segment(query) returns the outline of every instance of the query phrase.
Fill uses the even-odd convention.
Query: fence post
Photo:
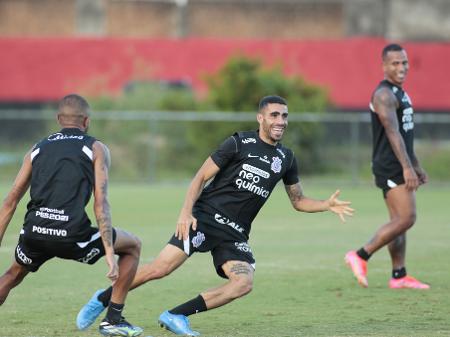
[[[148,174],[147,178],[149,183],[153,183],[156,182],[157,159],[157,148],[156,144],[157,138],[157,120],[150,118],[149,120],[148,118],[149,134],[150,134],[148,146]]]
[[[359,169],[360,171],[359,162],[359,147],[360,131],[360,127],[359,118],[355,117],[357,118],[352,118],[350,122],[350,126],[351,130],[350,129],[351,136],[350,134],[351,144],[350,146],[351,150],[351,157],[350,164],[351,180],[353,185],[359,184]]]

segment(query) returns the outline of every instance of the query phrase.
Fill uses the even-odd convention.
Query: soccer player
[[[382,50],[382,65],[385,79],[379,83],[372,96],[370,106],[372,123],[373,141],[372,169],[375,177],[375,183],[383,192],[384,199],[391,219],[379,228],[371,240],[357,251],[351,251],[346,254],[345,259],[360,285],[364,287],[368,287],[367,274],[367,262],[373,254],[387,244],[391,258],[393,270],[392,277],[389,282],[389,287],[394,289],[401,288],[429,289],[429,285],[421,282],[407,274],[405,266],[406,238],[406,231],[414,225],[416,218],[416,208],[415,193],[419,186],[426,183],[428,179],[426,173],[420,165],[413,148],[414,133],[413,110],[410,98],[402,88],[409,69],[408,57],[406,52],[399,44],[389,44]]]
[[[315,200],[305,196],[299,182],[297,164],[294,153],[280,143],[288,123],[288,109],[286,101],[278,96],[266,96],[260,101],[257,119],[260,128],[256,131],[238,132],[224,141],[220,146],[203,164],[190,184],[177,223],[175,233],[163,250],[151,263],[140,266],[132,285],[135,288],[151,280],[163,278],[179,267],[183,263],[195,252],[211,252],[215,268],[218,275],[229,280],[225,284],[202,292],[196,297],[170,310],[163,312],[159,318],[160,325],[178,335],[198,336],[198,332],[191,330],[188,317],[193,314],[219,307],[247,294],[252,290],[255,260],[248,242],[252,222],[279,180],[283,180],[287,193],[294,208],[299,211],[306,212],[333,211],[343,220],[345,215],[352,215],[353,211],[349,206],[350,202],[337,200],[338,190],[327,200]],[[92,324],[108,303],[112,288],[105,291],[97,291],[87,304],[80,311],[77,318],[78,326],[85,327]]]
[[[106,336],[139,336],[143,329],[132,325],[123,318],[122,313],[126,296],[137,269],[141,246],[139,239],[124,231],[112,228],[110,208],[107,196],[110,156],[108,148],[102,143],[86,133],[90,122],[90,108],[88,103],[83,97],[73,94],[64,97],[58,105],[57,120],[62,129],[58,132],[50,135],[35,144],[25,156],[20,170],[10,191],[6,197],[0,209],[0,243],[19,202],[30,187],[31,199],[28,204],[24,222],[15,251],[15,260],[6,272],[0,278],[0,305],[4,303],[11,289],[20,284],[29,272],[35,272],[47,261],[55,257],[77,261],[82,263],[93,264],[105,255],[108,268],[107,276],[112,283],[112,293],[105,319],[100,323],[99,332]],[[91,222],[84,210],[93,192],[94,198],[94,209],[98,228],[91,227]],[[118,263],[114,255],[119,255]]]

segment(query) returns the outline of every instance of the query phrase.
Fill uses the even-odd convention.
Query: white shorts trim
[[[185,240],[183,240],[183,249],[185,253],[189,256],[190,254],[190,238],[188,234],[188,238]]]
[[[83,242],[77,242],[77,244],[80,248],[84,248],[90,243],[96,240],[100,237],[100,232],[96,232],[98,233],[93,234],[90,239],[89,241]]]

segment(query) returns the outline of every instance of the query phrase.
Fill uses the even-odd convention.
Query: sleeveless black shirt
[[[372,171],[376,176],[393,177],[402,174],[403,170],[401,165],[392,149],[384,128],[378,116],[375,112],[372,102],[370,104],[372,127],[373,142],[372,165]],[[404,141],[408,156],[412,158],[414,151],[413,147],[414,131],[413,110],[411,101],[408,95],[402,88],[395,85],[384,79],[377,87],[374,92],[380,88],[385,87],[392,91],[398,102],[398,106],[396,113],[399,126],[399,131]]]
[[[59,132],[48,136],[35,145],[31,152],[32,168],[30,191],[31,199],[28,204],[23,231],[26,236],[36,239],[64,241],[68,242],[85,240],[91,233],[90,227],[91,223],[85,211],[85,207],[90,199],[94,184],[94,174],[92,146],[96,139],[76,128],[65,128]]]

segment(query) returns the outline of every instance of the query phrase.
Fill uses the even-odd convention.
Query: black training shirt
[[[371,113],[373,140],[372,169],[374,174],[379,176],[390,177],[401,175],[403,171],[401,165],[392,149],[389,139],[387,138],[385,130],[378,116],[374,111],[372,102],[370,105]],[[400,134],[404,141],[409,159],[413,158],[414,152],[413,147],[414,131],[413,110],[411,101],[408,95],[402,88],[395,85],[386,80],[382,80],[375,91],[382,87],[386,87],[393,92],[398,102],[398,107],[396,111]]]
[[[32,168],[32,174],[30,190],[31,199],[27,206],[27,212],[25,217],[24,234],[35,239],[65,241],[76,241],[83,240],[91,234],[90,227],[91,223],[85,211],[85,207],[90,199],[94,184],[94,174],[92,146],[96,139],[76,128],[66,128],[57,133],[50,135],[35,145],[31,152]]]
[[[210,157],[221,169],[209,185],[205,187],[195,205],[194,210],[205,210],[209,213],[215,213],[215,219],[214,226],[231,233],[238,233],[248,240],[252,222],[261,208],[267,200],[278,181],[282,179],[285,185],[295,185],[299,180],[296,160],[292,151],[286,148],[279,143],[275,146],[266,143],[260,139],[257,131],[237,132],[223,142],[220,146]]]

